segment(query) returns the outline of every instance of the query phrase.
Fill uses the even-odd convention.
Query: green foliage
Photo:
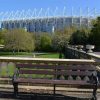
[[[91,22],[93,25],[92,29],[85,28],[81,28],[77,30],[75,27],[69,27],[62,30],[58,30],[54,33],[51,35],[48,33],[33,33],[35,34],[26,32],[25,31],[21,29],[7,30],[0,30],[0,44],[2,44],[6,46],[4,47],[8,50],[14,50],[12,51],[17,50],[19,52],[20,50],[25,51],[31,51],[35,49],[37,51],[53,51],[53,49],[57,51],[62,51],[66,45],[70,44],[81,45],[92,44],[96,46],[100,51],[100,17],[99,17],[95,20],[94,20]]]
[[[63,48],[66,43],[67,46],[68,43],[66,34],[60,35],[62,34],[57,35],[59,34],[55,34],[52,39],[52,46],[55,50],[59,50],[58,51]]]
[[[42,51],[51,51],[51,36],[47,33],[43,33],[42,35],[41,33],[40,40],[40,47]]]
[[[81,29],[74,32],[71,37],[70,42],[72,45],[86,45],[88,42],[89,33],[89,29],[84,29],[86,28],[82,29]]]
[[[52,44],[51,39],[51,35],[48,33],[42,33],[38,34],[40,33],[36,33],[34,34],[35,38],[35,48],[36,46],[35,50],[38,51],[52,51],[51,48],[51,42]]]
[[[44,54],[36,55],[37,58],[59,58],[59,53],[48,53]]]
[[[13,30],[8,30],[10,31],[6,32],[4,38],[5,36],[4,40],[5,38],[5,43],[4,44],[6,49],[11,50],[17,50],[19,53],[19,50],[30,51],[34,50],[34,41],[31,34],[27,32],[23,31],[25,30],[19,29],[15,29]]]
[[[93,27],[92,27],[89,39],[90,44],[92,44],[96,46],[98,50],[99,49],[100,51],[100,17],[98,17],[93,25]]]
[[[5,30],[0,30],[0,44],[4,44],[4,33],[6,33],[8,31],[4,29]]]
[[[67,28],[63,29],[65,30],[60,30],[56,32],[55,33],[52,37],[52,45],[55,50],[62,51],[62,50],[65,46],[69,44],[69,42],[71,35],[76,29],[73,27],[69,27]]]
[[[41,40],[40,34],[34,33],[33,32],[34,36],[35,37],[33,37],[35,41],[35,51],[40,51],[41,50],[40,43],[40,38]]]

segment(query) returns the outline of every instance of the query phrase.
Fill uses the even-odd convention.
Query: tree
[[[34,50],[35,45],[34,47],[34,41],[31,34],[27,32],[23,31],[25,30],[19,29],[15,29],[14,30],[10,30],[6,33],[5,34],[5,39],[4,37],[5,41],[4,45],[5,43],[5,48],[9,50],[14,50],[12,51],[17,50],[19,52],[21,50],[27,51],[31,51]]]
[[[41,50],[40,43],[41,38],[40,34],[36,33],[32,33],[33,35],[33,37],[35,41],[35,49],[36,51],[40,51]]]
[[[93,25],[92,30],[91,28],[91,32],[89,38],[89,43],[95,45],[98,50],[100,50],[100,17],[98,17]]]
[[[47,33],[42,33],[40,37],[40,47],[42,51],[52,51],[51,48],[51,36]]]
[[[52,40],[51,39],[51,35],[48,33],[43,32],[45,33],[40,32],[42,33],[33,33],[33,36],[35,37],[33,37],[35,41],[35,50],[38,51],[48,51],[46,52],[51,51],[52,51],[51,48],[52,50],[51,46]]]
[[[4,33],[6,33],[8,31],[5,29],[1,30],[0,31],[0,43],[1,45],[4,44]]]
[[[58,51],[62,51],[65,46],[69,44],[69,41],[72,34],[76,29],[75,27],[69,27],[67,28],[66,28],[62,30],[56,31],[57,32],[53,35],[52,40],[52,45],[54,49]]]
[[[88,42],[89,33],[89,29],[84,28],[80,28],[80,29],[74,32],[71,37],[70,42],[72,45],[86,45]]]
[[[52,47],[59,52],[59,58],[62,58],[62,53],[65,52],[65,47],[68,46],[70,38],[72,34],[76,29],[75,27],[70,27],[66,28],[62,30],[57,31],[53,36],[52,39]]]

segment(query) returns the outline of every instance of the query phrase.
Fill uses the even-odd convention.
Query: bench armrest
[[[16,69],[13,75],[12,80],[13,82],[14,80],[15,79],[19,76],[19,71],[20,70]]]
[[[98,86],[99,80],[98,79],[97,72],[93,72],[91,76],[91,78],[90,83],[95,85]]]

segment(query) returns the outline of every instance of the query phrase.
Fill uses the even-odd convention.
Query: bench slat
[[[37,69],[35,68],[40,69],[56,69],[56,66],[52,65],[44,65],[40,64],[42,65],[38,64],[16,64],[16,67],[19,68],[28,68]]]
[[[81,70],[96,70],[94,65],[51,65],[43,64],[45,65],[41,64],[16,64],[16,67],[19,68],[29,68],[36,69],[34,68],[41,69],[59,69],[57,70],[61,69],[64,70],[62,69],[69,70],[78,70],[76,69]]]
[[[22,69],[20,71],[19,69],[19,74],[38,74],[51,75],[70,75],[83,76],[89,76],[93,73],[89,71],[67,71],[69,70],[65,71],[59,71],[55,72],[54,70],[49,71],[51,70],[32,70],[26,69],[28,70]]]
[[[48,71],[50,70],[31,70],[27,69],[29,70],[22,69],[20,71],[19,69],[19,74],[38,74],[51,75],[57,75],[55,74],[60,75],[71,75],[84,76],[89,76],[93,73],[89,71],[88,72],[82,71],[59,71],[55,72],[54,70]]]
[[[57,66],[56,70],[57,69],[60,70],[58,69],[67,70],[95,70],[95,67],[94,66],[84,65],[68,65],[64,66]]]
[[[59,84],[64,85],[93,85],[85,81],[73,80],[56,80],[42,79],[33,79],[29,78],[27,79],[23,78],[19,78],[15,80],[14,81],[14,82],[19,83],[28,83],[41,84],[52,84],[61,85]]]
[[[69,75],[73,76],[71,75],[82,76],[91,76],[92,74],[92,72],[88,71],[89,72],[83,71],[57,71],[57,75]]]
[[[32,70],[26,69],[28,70],[22,69],[20,69],[19,72],[19,74],[37,74],[50,75],[55,75],[55,71],[54,70],[48,71],[50,70]]]

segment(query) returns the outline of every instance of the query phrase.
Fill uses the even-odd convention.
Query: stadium
[[[67,15],[66,12],[66,8],[64,7],[62,11],[57,9],[57,8],[53,11],[50,9],[48,8],[45,12],[41,7],[41,9],[37,11],[36,9],[32,10],[24,11],[25,10],[21,11],[17,11],[15,12],[11,11],[13,12],[0,13],[2,16],[1,20],[2,19],[0,23],[1,23],[1,29],[6,29],[10,30],[13,29],[20,28],[24,29],[29,32],[45,32],[52,33],[57,30],[61,30],[65,28],[70,26],[74,26],[79,28],[80,27],[91,27],[91,20],[96,17],[93,16],[96,15],[95,9],[91,11],[90,12],[88,8],[85,14],[82,14],[81,11],[82,13],[81,8],[78,13],[80,14],[76,16],[75,15],[75,14],[72,8],[71,12],[70,10],[71,14],[69,15]],[[61,13],[58,14],[57,11]],[[91,13],[92,11],[92,15]]]
[[[86,27],[90,26],[89,23],[91,21],[86,18],[82,18],[76,17],[77,18],[67,17],[60,17],[58,18],[48,18],[38,19],[24,20],[9,21],[4,21],[1,26],[2,28],[9,29],[22,28],[24,29],[25,27],[27,31],[32,32],[48,32],[50,33],[55,31],[56,30],[60,30],[65,28],[66,27],[72,26],[74,25],[78,27],[82,26]]]

